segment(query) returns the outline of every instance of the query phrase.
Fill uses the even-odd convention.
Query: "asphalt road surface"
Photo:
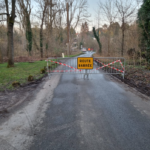
[[[54,91],[53,96],[51,102],[47,104],[48,106],[45,112],[45,116],[42,120],[42,122],[39,127],[34,130],[36,134],[31,146],[30,145],[30,150],[150,150],[150,103],[143,98],[138,95],[135,91],[119,82],[115,81],[110,77],[103,74],[94,75],[90,75],[90,80],[83,79],[81,75],[62,75],[58,84]],[[92,54],[85,54],[86,58]]]

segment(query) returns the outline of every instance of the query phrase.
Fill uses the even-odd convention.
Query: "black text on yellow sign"
[[[91,57],[78,57],[78,63],[77,61],[78,65],[77,63],[78,69],[93,69],[93,58]]]

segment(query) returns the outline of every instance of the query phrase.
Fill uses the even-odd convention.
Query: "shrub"
[[[43,74],[47,71],[45,69],[41,69],[41,74]]]
[[[17,81],[14,81],[12,84],[13,87],[19,87],[20,85],[21,84]]]
[[[28,78],[28,81],[33,81],[34,79],[34,78],[31,74]]]

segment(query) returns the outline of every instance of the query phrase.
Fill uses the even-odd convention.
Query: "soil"
[[[131,86],[132,87],[136,88],[137,90],[143,94],[148,95],[146,96],[150,96],[150,72],[149,70],[141,69],[133,68],[133,67],[131,68],[126,68],[125,76],[124,81],[122,77],[123,76],[117,75],[113,75],[115,76],[121,80],[123,82]]]

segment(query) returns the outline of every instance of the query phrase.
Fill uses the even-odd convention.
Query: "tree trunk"
[[[41,25],[40,34],[40,46],[41,58],[43,58],[43,28],[42,30],[43,27]]]
[[[110,56],[110,38],[108,34],[108,54],[106,55]]]
[[[0,64],[3,63],[3,55],[1,50],[1,46],[0,48]]]
[[[124,36],[125,28],[124,19],[123,17],[122,24],[122,40],[121,51],[121,55],[123,58],[124,52]]]
[[[46,12],[47,5],[45,4],[43,12],[42,21],[41,19],[42,23],[41,21],[40,32],[40,46],[41,58],[43,58],[43,24],[45,16],[45,12]]]
[[[110,56],[110,29],[108,29],[108,56]],[[110,25],[111,25],[111,24],[110,23]]]
[[[121,52],[121,53],[122,58],[124,54],[124,28],[122,31],[122,39]]]
[[[14,50],[13,35],[13,25],[15,24],[11,23],[11,21],[10,19],[8,26],[8,67],[14,67]]]
[[[8,44],[9,39],[8,34],[9,30],[8,26],[9,28],[9,23],[8,25],[9,19],[8,21],[9,18],[7,16],[7,42]],[[7,57],[9,57],[9,45],[7,44]]]
[[[46,56],[48,59],[48,40],[46,43]]]
[[[28,50],[30,55],[31,55],[32,47],[32,31],[31,26],[30,17],[27,11],[26,14],[26,33],[27,47],[27,52]]]
[[[10,17],[9,11],[7,10],[7,14],[9,14],[7,18],[7,25],[8,25],[7,27],[8,31],[7,29],[8,33],[7,32],[8,36],[7,34],[8,38],[8,66],[6,67],[14,67],[14,48],[13,33],[13,29],[16,15],[15,17],[16,0],[12,0],[12,6],[11,15]],[[5,3],[7,7],[7,9],[8,9],[8,1],[5,1]]]

